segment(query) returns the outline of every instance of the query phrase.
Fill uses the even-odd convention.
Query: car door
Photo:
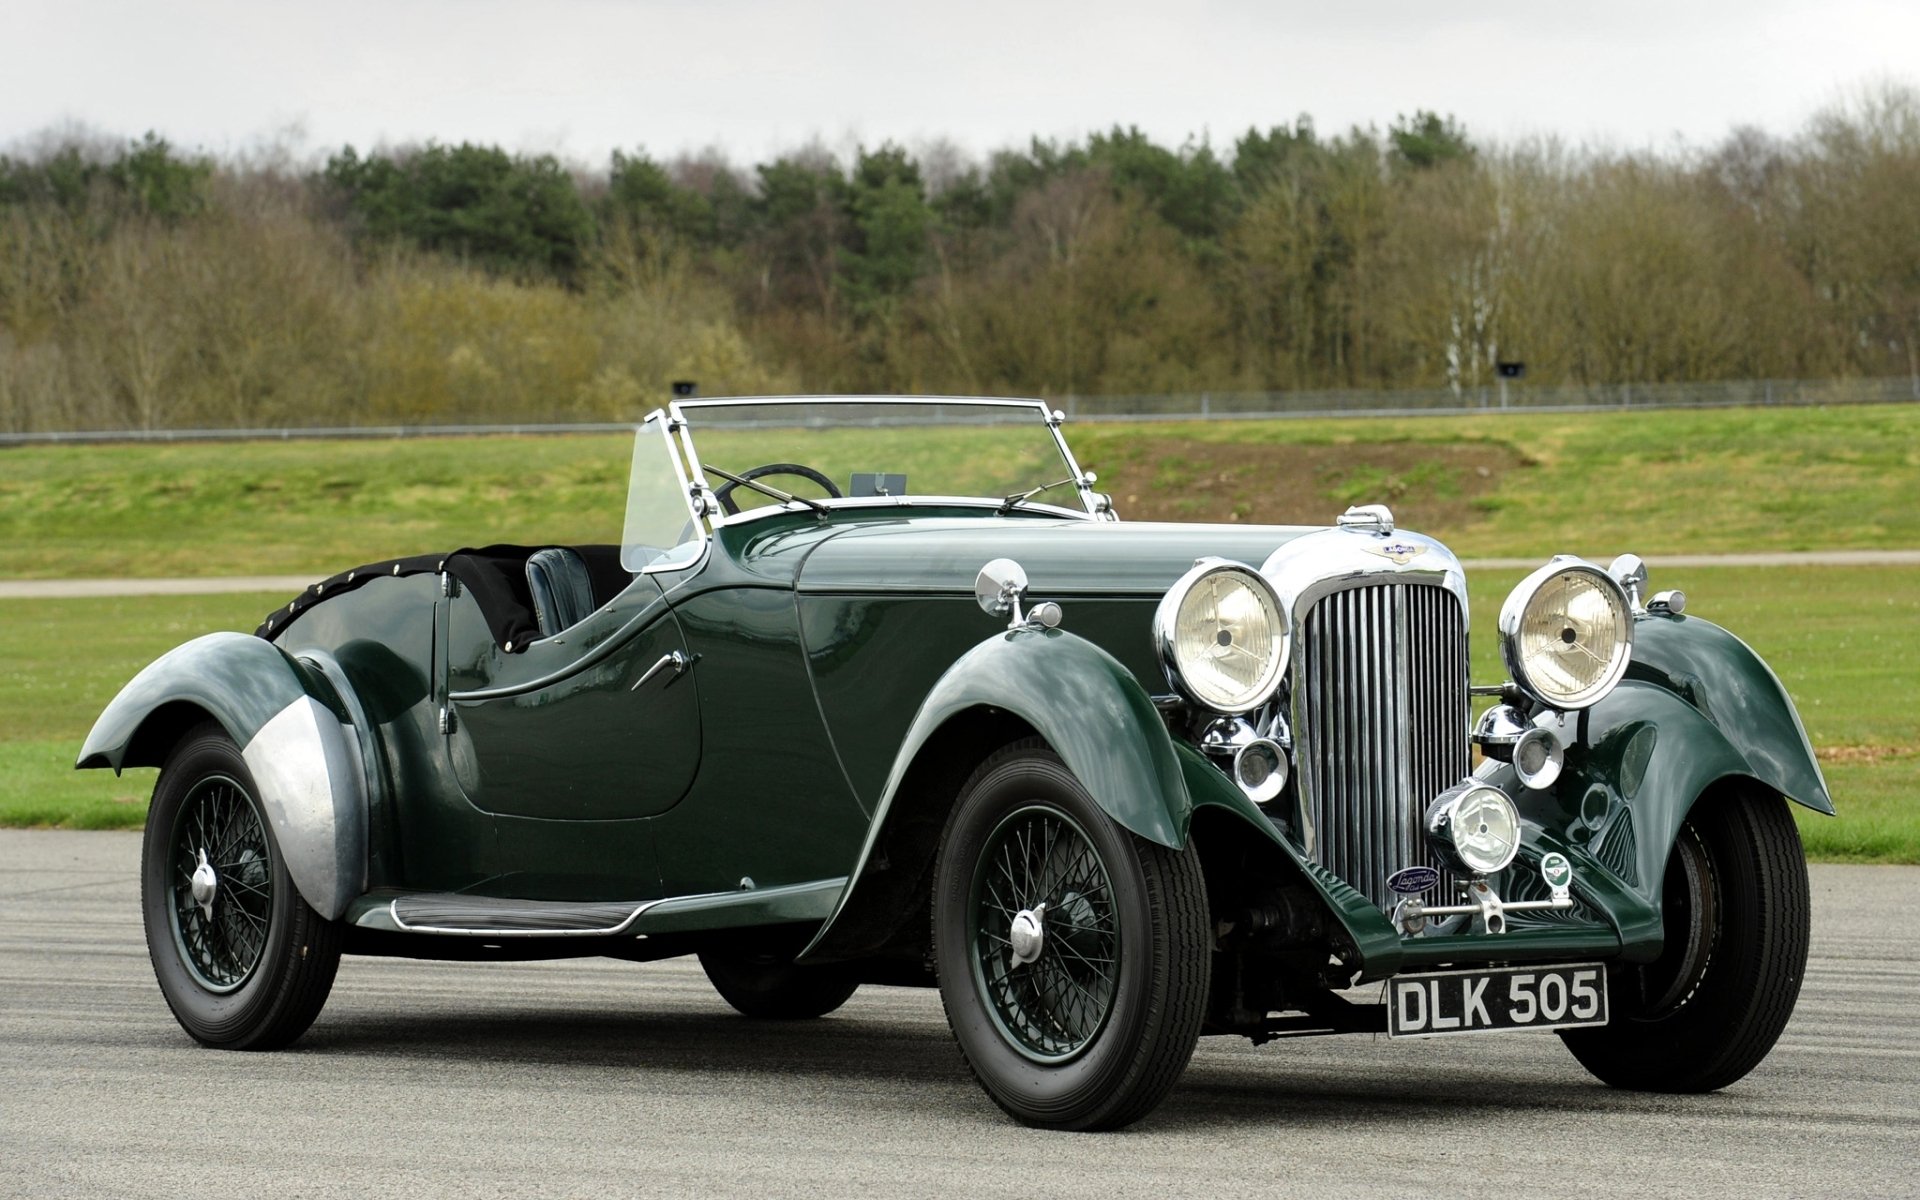
[[[493,643],[475,605],[449,607],[446,725],[449,757],[464,793],[475,807],[497,815],[568,821],[607,821],[649,817],[669,809],[685,795],[699,764],[701,736],[697,689],[681,628],[653,576],[642,576],[620,596],[572,628],[511,654]]]
[[[652,819],[684,798],[701,762],[701,727],[696,681],[682,631],[654,576],[642,575],[618,597],[570,629],[511,654],[495,643],[476,604],[457,595],[444,604],[442,726],[447,758],[467,802],[494,818],[493,878],[481,889],[492,894],[542,899],[641,900],[660,894]]]

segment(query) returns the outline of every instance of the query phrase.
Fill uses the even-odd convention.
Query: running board
[[[831,914],[847,882],[843,877],[800,884],[755,888],[750,884],[736,891],[669,897],[646,901],[592,902],[535,900],[487,897],[463,893],[369,894],[350,904],[345,919],[356,927],[400,933],[491,938],[644,937],[650,934],[691,933],[763,925],[823,921]]]
[[[393,924],[402,932],[501,937],[616,936],[628,930],[650,902],[584,903],[491,898],[457,894],[427,894],[394,898],[387,907]]]

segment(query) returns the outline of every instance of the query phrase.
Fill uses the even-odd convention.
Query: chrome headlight
[[[1173,585],[1156,610],[1153,625],[1155,643],[1166,675],[1176,690],[1199,706],[1222,713],[1243,713],[1266,701],[1277,688],[1288,659],[1289,637],[1285,613],[1272,586],[1256,572],[1225,560],[1203,560]]]
[[[1432,847],[1455,866],[1475,876],[1498,873],[1511,863],[1519,848],[1520,830],[1518,812],[1510,798],[1497,788],[1472,780],[1445,791],[1429,806],[1426,825]]]
[[[1502,607],[1498,624],[1502,656],[1516,683],[1535,700],[1555,709],[1568,710],[1586,708],[1603,698],[1621,679],[1630,658],[1634,624],[1629,601],[1621,585],[1597,566],[1575,560],[1559,559],[1532,573],[1515,588]]]

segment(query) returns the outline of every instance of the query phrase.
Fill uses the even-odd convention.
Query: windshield
[[[848,399],[686,401],[675,408],[685,418],[698,463],[727,513],[784,504],[773,492],[814,501],[892,497],[979,497],[997,500],[1034,491],[1028,505],[1050,504],[1089,512],[1078,483],[1078,472],[1044,405],[1036,401],[887,400],[864,398]]]
[[[663,415],[655,412],[637,430],[629,484],[621,552],[622,567],[630,572],[698,557],[699,544],[686,474],[672,445]]]

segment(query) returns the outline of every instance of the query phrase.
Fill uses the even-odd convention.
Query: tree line
[[[1475,140],[1457,121],[1428,112],[1326,136],[1305,118],[1214,144],[1162,145],[1132,127],[971,158],[942,143],[914,151],[889,143],[837,155],[816,143],[744,169],[716,151],[662,159],[623,150],[598,171],[473,143],[336,152],[317,165],[186,153],[153,133],[127,144],[66,135],[0,158],[0,430],[467,420],[626,419],[652,405],[675,377],[717,392],[875,391],[1079,395],[1321,388],[1485,387],[1500,360],[1526,360],[1530,381],[1570,384],[1920,374],[1920,91],[1890,85],[1821,112],[1790,138],[1739,128],[1715,146],[1654,152]]]

